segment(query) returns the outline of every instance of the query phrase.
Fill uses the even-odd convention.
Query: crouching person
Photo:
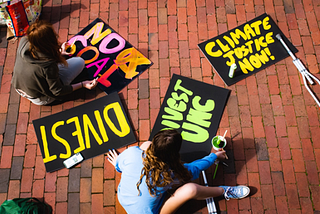
[[[68,54],[66,51],[66,42],[60,45],[58,40],[58,36],[50,23],[41,20],[34,23],[27,29],[27,36],[21,38],[16,55],[16,60],[13,73],[12,84],[13,86],[20,95],[28,99],[33,103],[37,105],[46,105],[51,103],[60,97],[71,93],[81,88],[93,89],[97,84],[97,80],[88,80],[73,84],[71,83],[81,72],[84,69],[85,63],[83,59],[79,57],[73,57],[67,60],[62,56]]]
[[[119,155],[113,150],[108,153],[108,161],[113,164],[118,172],[122,173],[120,182],[118,188],[118,199],[120,203],[129,214],[136,213],[154,213],[167,214],[176,212],[179,208],[190,199],[203,200],[207,198],[224,195],[227,200],[231,199],[240,199],[249,195],[250,189],[245,186],[233,186],[208,187],[189,182],[198,178],[201,171],[207,169],[214,163],[217,158],[222,161],[226,156],[225,151],[218,151],[203,158],[190,163],[181,163],[179,151],[182,143],[182,136],[175,130],[164,130],[157,133],[151,141],[144,142],[140,147],[136,146],[127,149]],[[170,197],[166,194],[168,189],[178,187]]]

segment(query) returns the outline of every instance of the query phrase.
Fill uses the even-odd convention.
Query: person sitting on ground
[[[60,45],[57,34],[53,28],[52,24],[42,20],[40,20],[32,24],[27,31],[27,36],[21,38],[17,51],[12,81],[13,86],[20,95],[28,99],[33,103],[37,105],[46,105],[51,103],[55,100],[76,90],[84,87],[88,89],[93,89],[97,84],[97,80],[87,80],[74,84],[70,84],[81,72],[84,69],[85,63],[83,59],[79,57],[73,57],[66,60],[62,55],[67,55],[66,48],[68,46],[67,41]]]
[[[121,173],[121,179],[118,188],[118,200],[128,214],[137,213],[154,213],[167,214],[176,212],[184,203],[191,199],[202,200],[213,197],[224,195],[227,200],[230,198],[239,199],[246,197],[250,193],[250,189],[245,186],[238,186],[232,187],[228,186],[210,187],[199,185],[190,181],[198,178],[201,171],[207,169],[214,163],[216,159],[224,159],[226,155],[222,150],[210,154],[201,159],[188,163],[182,164],[179,152],[182,142],[182,138],[179,132],[175,130],[162,130],[155,135],[152,142],[148,141],[142,144],[140,147],[136,146],[130,147],[119,155],[113,149],[107,154],[109,162],[114,165],[116,170]],[[172,188],[177,188],[172,195],[166,195],[167,191]]]

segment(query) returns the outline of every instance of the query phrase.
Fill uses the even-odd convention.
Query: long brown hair
[[[27,32],[27,37],[30,44],[30,48],[29,49],[32,55],[35,59],[44,59],[39,56],[39,52],[45,55],[45,60],[53,60],[58,63],[62,63],[66,65],[67,64],[65,58],[62,56],[60,51],[61,45],[58,40],[58,35],[53,28],[52,24],[48,22],[43,20],[39,20],[31,25],[28,29]]]
[[[182,142],[182,138],[180,134],[175,130],[162,130],[155,135],[148,149],[145,151],[144,156],[145,156],[143,162],[144,166],[142,170],[139,182],[137,184],[137,188],[140,194],[139,187],[141,183],[144,176],[146,176],[146,183],[148,187],[149,193],[154,196],[157,194],[156,187],[164,187],[170,184],[177,179],[181,183],[185,183],[191,180],[191,175],[187,169],[183,165],[180,159],[179,151],[181,147]]]

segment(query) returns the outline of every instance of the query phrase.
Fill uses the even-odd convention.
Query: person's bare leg
[[[165,201],[160,211],[160,214],[168,214],[173,213],[178,210],[179,206],[180,207],[190,199],[203,200],[207,198],[213,197],[217,197],[223,194],[224,192],[223,188],[217,187],[208,187],[200,185],[193,183],[187,183],[176,190],[172,196]]]

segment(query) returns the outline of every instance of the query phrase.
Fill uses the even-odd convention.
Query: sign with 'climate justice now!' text
[[[212,148],[211,141],[216,134],[225,106],[229,96],[230,90],[226,89],[174,74],[171,80],[151,134],[149,140],[151,140],[156,133],[164,129],[176,129],[181,133],[183,140],[182,146],[180,152],[182,160],[188,162],[201,158],[210,153]]]
[[[137,141],[127,118],[119,97],[117,93],[113,93],[98,99],[59,113],[35,120],[33,122],[34,127],[47,172],[55,171],[64,167],[63,161],[75,154],[80,152],[85,159],[93,158],[98,155],[106,153],[110,149],[119,148]]]
[[[85,61],[86,67],[88,71],[90,79],[97,78],[99,83],[98,86],[108,94],[114,92],[118,92],[144,71],[150,67],[153,63],[141,53],[122,37],[114,31],[111,27],[104,23],[101,19],[98,18],[91,23],[68,41],[69,44],[74,44],[71,49],[71,56],[77,56],[82,57]]]
[[[285,58],[289,56],[289,55],[280,42],[276,37],[277,33],[281,35],[285,42],[294,53],[298,50],[291,44],[271,18],[266,13],[258,17],[225,33],[201,43],[198,46],[225,83],[229,86]],[[233,78],[229,78],[229,69],[232,64],[238,65]]]

